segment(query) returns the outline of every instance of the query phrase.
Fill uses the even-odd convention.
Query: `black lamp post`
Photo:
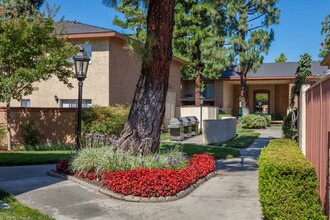
[[[200,112],[200,133],[202,133],[202,107],[204,103],[205,97],[203,97],[202,93],[199,97]]]
[[[81,147],[81,127],[82,107],[82,93],[83,81],[86,79],[87,75],[88,67],[90,59],[90,58],[85,51],[83,46],[82,46],[79,53],[73,57],[75,69],[76,78],[78,79],[78,100],[77,129],[77,137],[76,139],[77,149],[78,151]]]

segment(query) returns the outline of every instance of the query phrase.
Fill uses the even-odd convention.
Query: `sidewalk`
[[[180,200],[164,203],[138,203],[128,202],[112,199],[102,194],[93,191],[70,181],[64,181],[51,177],[45,175],[44,170],[50,168],[46,166],[0,167],[0,188],[16,194],[17,199],[30,207],[39,209],[42,212],[61,220],[72,219],[91,219],[95,220],[108,219],[175,219],[182,220],[219,219],[223,220],[230,219],[244,219],[251,220],[262,219],[260,212],[257,189],[257,179],[258,173],[256,164],[256,160],[262,147],[266,144],[271,137],[280,137],[280,128],[271,128],[260,132],[263,134],[247,149],[241,151],[242,157],[238,159],[221,160],[217,161],[217,167],[222,174],[211,179],[195,190],[188,196]],[[7,169],[11,169],[9,174]]]

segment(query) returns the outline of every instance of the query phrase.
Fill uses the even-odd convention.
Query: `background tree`
[[[11,17],[12,16],[16,16],[21,15],[25,13],[31,13],[35,10],[37,10],[38,11],[40,7],[41,7],[45,0],[2,0],[1,3],[3,7],[6,12],[6,15]]]
[[[234,72],[240,76],[240,82],[243,112],[244,115],[249,112],[249,103],[247,86],[246,82],[247,74],[250,70],[256,71],[263,61],[263,54],[267,54],[272,42],[274,38],[274,31],[268,28],[272,25],[279,23],[279,17],[280,11],[277,7],[278,0],[252,0],[254,1],[246,0],[224,0],[227,18],[227,23],[229,27],[228,41],[229,47],[232,51],[231,56],[232,62],[236,58],[238,62],[238,69],[234,69]]]
[[[148,0],[141,1],[139,0],[122,0],[120,5],[115,7],[115,10],[123,15],[123,18],[121,19],[116,15],[112,23],[124,29],[126,29],[130,30],[131,34],[129,34],[131,37],[142,42],[144,42],[146,38],[146,28],[147,30],[146,23],[147,19],[146,18],[148,2]]]
[[[295,98],[297,95],[299,99],[299,97],[301,88],[302,85],[307,83],[307,76],[311,76],[312,74],[311,69],[311,65],[312,59],[310,54],[306,53],[302,55],[301,54],[300,58],[296,72],[296,79],[294,84],[292,88],[291,88],[290,107],[292,108],[295,104]]]
[[[321,58],[325,57],[328,52],[329,52],[330,48],[330,14],[328,15],[327,15],[322,23],[322,25],[321,34],[325,36],[324,42],[321,43],[321,50],[319,55]]]
[[[185,79],[194,80],[195,84],[195,105],[199,105],[199,98],[202,92],[202,80],[219,78],[224,70],[230,65],[230,60],[227,55],[228,50],[224,47],[226,30],[225,23],[225,13],[224,8],[217,8],[216,5],[210,3],[210,1],[188,0],[178,0],[175,9],[175,23],[173,45],[175,55],[188,61],[190,64],[182,69],[182,78]]]
[[[275,60],[276,63],[281,63],[281,62],[285,63],[287,60],[287,59],[284,53],[282,52],[279,57],[278,56]]]
[[[148,56],[144,56],[142,60],[142,68],[140,77],[137,84],[133,101],[128,118],[128,120],[125,124],[124,129],[118,141],[117,148],[127,151],[135,155],[143,155],[157,152],[159,148],[160,130],[164,117],[166,96],[168,88],[169,72],[172,59],[172,37],[174,22],[174,14],[175,0],[149,0],[147,16],[147,32],[145,44],[145,51],[149,51]],[[116,0],[102,0],[108,6],[113,6]]]
[[[8,150],[11,150],[10,117],[10,101],[14,99],[20,100],[22,96],[28,95],[33,92],[33,83],[45,80],[55,76],[64,83],[70,86],[68,78],[74,74],[71,69],[72,63],[68,61],[70,57],[77,52],[76,48],[66,41],[63,37],[59,38],[54,25],[53,15],[46,16],[45,13],[33,13],[28,16],[20,16],[7,19],[2,15],[0,19],[0,102],[5,102],[7,106],[7,116]]]

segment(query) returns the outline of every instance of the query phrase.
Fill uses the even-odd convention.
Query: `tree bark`
[[[12,150],[11,135],[11,121],[10,108],[10,104],[11,103],[7,102],[6,107],[6,120],[7,126],[6,124],[7,132],[7,147],[8,151],[11,151]]]
[[[201,74],[199,70],[196,70],[195,86],[195,105],[198,106],[199,106],[199,99],[201,95],[202,91],[201,93]]]
[[[249,101],[247,85],[246,80],[246,74],[242,73],[238,75],[240,75],[240,87],[241,91],[240,94],[242,103],[243,115],[249,114],[249,109],[250,105]]]
[[[158,152],[159,147],[160,131],[163,121],[165,110],[166,95],[168,88],[169,72],[172,59],[172,37],[174,22],[174,14],[175,0],[151,0],[149,3],[147,19],[147,39],[153,39],[152,41],[147,40],[145,48],[151,51],[151,64],[145,57],[142,61],[142,68],[140,77],[136,89],[130,112],[126,123],[116,146],[117,149],[123,150],[135,155],[144,155]],[[149,41],[151,45],[147,45]]]

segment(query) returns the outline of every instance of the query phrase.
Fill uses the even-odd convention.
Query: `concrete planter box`
[[[225,117],[227,118],[219,119],[215,119],[203,120],[203,144],[208,145],[206,144],[211,144],[216,143],[225,142],[234,138],[235,138],[236,134],[236,118],[234,117]]]

